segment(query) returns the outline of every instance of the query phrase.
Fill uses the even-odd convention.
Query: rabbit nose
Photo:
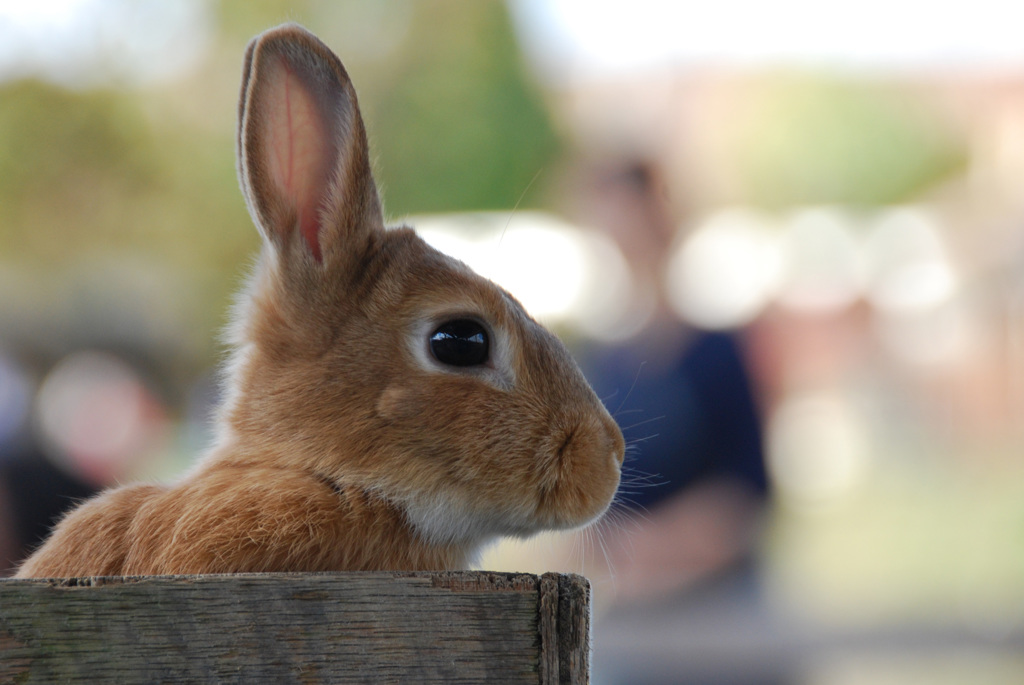
[[[624,460],[625,444],[623,435],[618,425],[612,417],[606,414],[604,418],[605,430],[609,436],[612,455],[617,465],[621,467]]]
[[[622,432],[618,424],[603,404],[595,396],[594,400],[581,423],[587,426],[587,431],[596,443],[594,453],[597,454],[610,455],[617,466],[621,467],[624,461],[625,443]]]
[[[567,438],[563,450],[571,443],[578,443],[589,454],[595,459],[603,459],[610,456],[616,467],[621,467],[624,460],[625,444],[621,430],[615,420],[602,408],[578,422],[577,427]]]

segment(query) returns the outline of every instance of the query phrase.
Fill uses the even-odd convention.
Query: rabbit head
[[[409,228],[386,229],[378,193],[372,177],[366,135],[353,86],[341,62],[322,42],[299,26],[284,25],[256,37],[247,51],[239,113],[238,165],[243,193],[264,243],[250,286],[238,304],[232,335],[236,350],[229,373],[229,397],[221,416],[220,453],[240,462],[249,461],[305,471],[338,487],[356,486],[380,495],[403,510],[412,529],[436,543],[478,542],[496,535],[529,535],[539,530],[579,527],[602,515],[617,488],[624,446],[620,431],[559,340],[533,320],[510,294],[428,245]]]

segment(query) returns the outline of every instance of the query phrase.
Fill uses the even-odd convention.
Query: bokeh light
[[[508,213],[500,212],[410,217],[406,220],[431,246],[464,262],[475,270],[513,293],[531,314],[551,325],[573,324],[597,338],[613,337],[622,333],[621,324],[626,317],[631,285],[628,268],[614,243],[603,237],[571,225],[549,214],[513,211]]]
[[[668,267],[667,284],[671,301],[681,316],[704,328],[723,329],[740,327],[753,321],[776,293],[780,285],[782,259],[777,228],[765,217],[748,210],[724,210],[712,216],[684,240]]]
[[[61,360],[45,378],[38,394],[38,427],[50,457],[87,482],[100,486],[114,484],[136,472],[142,462],[162,445],[167,436],[166,418],[162,407],[131,368],[113,355],[91,351],[79,351]]]

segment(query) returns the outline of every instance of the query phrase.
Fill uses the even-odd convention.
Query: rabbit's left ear
[[[241,185],[252,215],[264,238],[289,259],[302,258],[291,251],[297,248],[321,262],[335,250],[349,251],[367,238],[370,231],[383,227],[382,210],[370,169],[367,140],[354,89],[342,63],[319,39],[297,25],[284,25],[254,38],[246,54],[239,114],[239,172]]]

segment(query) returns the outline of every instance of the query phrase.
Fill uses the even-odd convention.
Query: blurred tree
[[[213,0],[221,38],[231,42],[241,41],[246,44],[253,35],[286,21],[294,21],[306,24],[310,23],[312,13],[318,4],[316,0]]]
[[[355,83],[369,132],[377,180],[381,186],[388,214],[394,217],[421,212],[511,208],[525,194],[523,207],[543,202],[542,183],[530,188],[532,179],[556,157],[561,146],[537,90],[531,87],[516,43],[506,5],[499,0],[353,0],[343,3],[320,0],[261,0],[255,3],[227,0],[218,6],[222,29],[235,43],[282,21],[299,21],[316,33],[339,54]]]
[[[824,203],[844,203],[858,205],[882,205],[910,200],[936,183],[964,170],[966,163],[965,143],[912,93],[890,91],[879,85],[841,79],[793,74],[767,78],[747,101],[744,113],[740,113],[732,154],[741,178],[744,200],[758,206],[777,207]]]
[[[106,203],[124,196],[143,193],[157,182],[158,171],[153,159],[154,145],[143,117],[124,97],[109,91],[74,93],[36,81],[21,81],[0,88],[0,247],[4,254],[26,254],[38,256],[51,253],[53,238],[63,242],[77,233],[87,240],[102,241],[110,236],[85,231],[87,226],[104,216],[109,210]],[[71,224],[81,222],[77,231],[68,230]],[[65,249],[56,249],[56,253],[65,254]]]
[[[364,101],[388,210],[393,216],[414,212],[509,208],[516,204],[534,178],[558,153],[558,141],[537,92],[529,86],[504,3],[493,0],[469,3],[456,0],[431,0],[414,3],[408,34],[391,60],[393,74],[366,89]],[[526,205],[535,204],[540,193],[534,187],[524,200]]]

